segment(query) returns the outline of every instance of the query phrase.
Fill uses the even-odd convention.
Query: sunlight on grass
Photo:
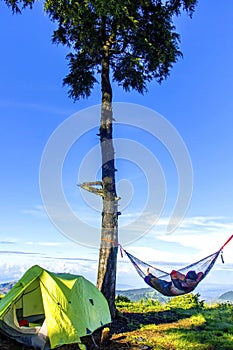
[[[205,318],[201,313],[178,321],[166,324],[143,326],[140,331],[140,340],[145,339],[144,344],[150,346],[157,350],[162,349],[184,350],[191,349],[199,350],[212,349],[221,349],[223,350],[232,349],[233,335],[219,330],[219,325],[221,329],[221,323],[217,323],[215,318],[215,331],[208,331],[208,324],[207,326],[207,330],[205,329],[207,322]],[[138,344],[138,332],[136,336],[132,333],[130,337],[134,344]]]
[[[199,315],[194,315],[189,318],[182,319],[174,323],[175,322],[165,324],[155,325],[151,325],[145,326],[141,328],[141,337],[147,339],[146,344],[150,346],[152,345],[155,346],[156,344],[156,349],[199,349],[205,349],[205,345],[204,347],[203,344],[199,344],[195,339],[186,339],[184,329],[190,330],[189,331],[195,327],[199,327],[206,323],[205,317],[201,314],[197,314]],[[137,337],[133,335],[132,340],[137,341]]]
[[[148,300],[138,303],[129,302],[127,307],[127,302],[118,304],[119,308],[124,314],[126,318],[131,315],[129,324],[130,331],[124,333],[130,348],[135,349],[142,348],[147,346],[154,350],[233,350],[233,309],[232,304],[218,304],[210,307],[199,300],[199,295],[193,295],[191,294],[187,296],[176,298],[164,305],[153,301]],[[137,317],[140,322],[135,322]]]

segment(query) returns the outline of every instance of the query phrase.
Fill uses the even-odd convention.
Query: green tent
[[[77,343],[81,349],[85,348],[81,342],[80,337],[87,336],[97,329],[111,322],[110,314],[107,302],[102,293],[90,282],[81,276],[66,274],[54,274],[36,265],[29,269],[8,293],[4,297],[0,302],[0,331],[21,343],[40,349],[53,349],[64,344]]]

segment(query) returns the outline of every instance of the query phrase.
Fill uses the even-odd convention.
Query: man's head
[[[186,278],[189,279],[194,280],[194,282],[197,278],[197,275],[195,271],[193,270],[189,271],[186,275]]]

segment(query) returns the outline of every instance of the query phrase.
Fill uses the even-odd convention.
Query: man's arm
[[[204,273],[203,272],[199,272],[197,275],[197,280],[196,278],[197,283],[199,283],[203,277],[204,275]]]
[[[179,272],[180,271],[172,270],[170,274],[171,278],[174,279],[178,279],[182,281],[185,280],[185,275]]]

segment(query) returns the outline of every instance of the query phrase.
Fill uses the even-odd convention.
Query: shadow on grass
[[[146,349],[150,349],[151,347],[144,345],[139,341],[140,345],[139,346],[133,345],[127,336],[127,332],[140,332],[141,327],[152,324],[158,325],[159,324],[164,324],[168,323],[177,322],[178,320],[186,318],[195,313],[196,310],[185,310],[177,308],[173,310],[160,311],[146,312],[145,313],[141,312],[136,313],[134,312],[125,312],[119,313],[118,317],[114,319],[110,327],[110,332],[108,337],[104,345],[100,346],[101,332],[97,331],[93,334],[96,342],[100,347],[98,348],[105,350],[137,349],[143,349],[143,345]],[[96,350],[95,346],[91,343],[90,338],[85,338],[87,339],[83,339],[85,344],[89,350]],[[114,339],[110,338],[114,335]]]
[[[177,308],[176,309],[170,310],[147,312],[143,313],[143,312],[138,313],[132,312],[124,312],[119,314],[118,318],[113,321],[111,328],[111,332],[116,334],[121,333],[138,330],[143,326],[151,324],[158,325],[158,324],[169,323],[175,322],[181,319],[183,319],[195,314],[200,311],[196,309],[185,310]]]

